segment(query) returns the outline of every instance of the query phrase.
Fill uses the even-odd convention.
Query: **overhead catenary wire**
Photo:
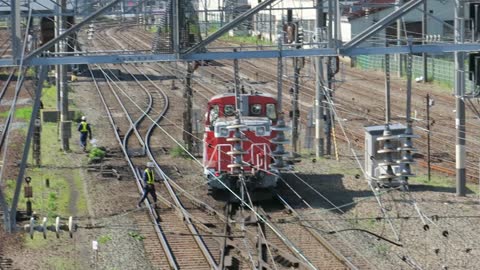
[[[136,105],[137,107],[139,106],[137,105]],[[132,102],[133,102],[133,101],[132,100]]]
[[[189,152],[185,149],[181,143],[180,143],[170,134],[162,127],[157,123],[147,114],[143,110],[138,104],[133,101],[129,95],[122,89],[121,91],[141,112],[145,114],[148,119],[157,127],[173,141],[180,147],[189,155],[190,155],[192,159],[202,166],[201,162],[199,162],[194,155]],[[217,178],[217,182],[218,181],[234,196],[241,202],[243,202],[247,208],[248,208],[274,232],[280,238],[284,241],[290,241],[281,234],[276,229],[270,222],[266,220],[257,212],[252,208],[244,201],[240,198],[238,194],[237,194],[222,182],[212,173],[212,177]],[[307,258],[297,249],[297,255],[305,261],[311,267],[315,269],[315,267],[309,264]],[[171,181],[171,180],[167,175],[163,175],[165,179]]]

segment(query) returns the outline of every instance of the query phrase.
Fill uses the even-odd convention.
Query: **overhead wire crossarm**
[[[113,1],[106,5],[89,16],[79,23],[73,26],[61,34],[57,37],[51,40],[26,56],[24,60],[26,62],[36,56],[37,56],[43,52],[48,49],[60,40],[64,39],[65,38],[75,31],[82,27],[114,5],[118,3],[121,0],[113,0]]]
[[[195,52],[209,44],[217,39],[230,30],[237,26],[245,20],[257,13],[271,4],[277,0],[266,0],[255,7],[243,13],[236,18],[219,29],[214,33],[209,36],[204,40],[191,48],[186,53],[191,53]]]
[[[418,5],[422,3],[427,0],[413,0],[406,3],[386,16],[385,17],[366,29],[356,36],[350,41],[345,44],[340,50],[347,51],[357,46],[364,41],[378,32],[385,28],[397,19],[401,17],[413,9]]]

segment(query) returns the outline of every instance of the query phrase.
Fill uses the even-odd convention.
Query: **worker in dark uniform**
[[[148,194],[152,196],[154,203],[156,209],[157,207],[157,198],[155,190],[154,181],[155,183],[153,168],[155,163],[151,162],[147,162],[147,167],[144,172],[143,176],[144,186],[143,196],[142,197],[138,203],[138,207],[141,207],[141,203],[145,200]]]
[[[91,141],[92,137],[92,134],[90,125],[86,122],[86,117],[82,115],[80,124],[78,126],[78,130],[80,133],[80,144],[82,147],[84,152],[85,151],[86,151],[87,142],[87,138],[88,136]]]

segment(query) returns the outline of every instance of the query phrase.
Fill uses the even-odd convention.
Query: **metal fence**
[[[428,57],[427,62],[427,72],[429,81],[433,81],[450,88],[453,88],[455,84],[454,82],[455,70],[454,62],[450,60],[440,59],[432,57]],[[355,67],[365,70],[384,70],[384,56],[378,55],[367,55],[363,56],[357,56],[355,60]],[[420,78],[423,74],[423,60],[422,56],[413,56],[412,70],[413,78]],[[390,69],[392,73],[398,73],[399,67],[398,60],[398,56],[392,56],[390,58]],[[469,72],[467,71],[465,75],[466,82],[465,89],[467,93],[471,93],[474,88],[472,81],[469,80],[468,76]],[[405,65],[402,65],[403,74],[405,74]],[[403,63],[405,63],[405,56],[403,56]]]

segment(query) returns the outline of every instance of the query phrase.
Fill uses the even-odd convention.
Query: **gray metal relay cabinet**
[[[377,138],[382,136],[385,129],[385,125],[379,125],[377,126],[370,126],[364,127],[365,131],[365,169],[367,176],[369,180],[376,179],[383,173],[385,172],[385,168],[383,166],[379,166],[378,163],[382,162],[385,158],[385,153],[377,153],[377,151],[383,147],[383,142],[377,140]],[[404,134],[406,128],[404,125],[397,123],[388,125],[393,136],[398,135]],[[399,139],[397,140],[392,140],[391,143],[395,149],[400,148],[403,142],[403,139]],[[399,151],[392,154],[392,160],[401,160],[401,152]],[[401,164],[392,166],[395,174],[401,173]]]

